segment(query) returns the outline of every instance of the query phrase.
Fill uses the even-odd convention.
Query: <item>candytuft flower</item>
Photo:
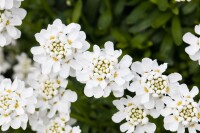
[[[155,109],[155,113],[157,110],[157,112],[154,117],[158,117],[159,115],[160,110],[164,108],[164,103],[162,102],[162,98],[168,95],[170,96],[179,91],[175,88],[179,85],[178,81],[182,79],[181,75],[177,73],[173,73],[169,75],[168,76],[163,74],[167,68],[167,64],[165,63],[159,66],[156,60],[152,60],[148,58],[144,58],[143,60],[142,58],[142,62],[135,62],[133,63],[131,68],[133,72],[137,75],[133,80],[133,81],[128,89],[133,92],[136,92],[136,95],[141,98],[140,99],[141,103],[144,104],[145,108],[150,109]]]
[[[73,70],[77,70],[81,69],[81,67],[78,60],[81,53],[85,51],[89,48],[89,43],[85,40],[86,36],[84,32],[79,30],[81,29],[81,28],[79,24],[72,23],[66,26],[58,19],[56,19],[53,23],[52,25],[48,25],[48,28],[46,29],[41,30],[41,32],[35,35],[36,39],[40,44],[40,46],[33,47],[31,50],[34,56],[34,61],[35,61],[42,65],[42,71],[44,74],[48,74],[52,71],[55,73],[59,73],[62,77],[66,78],[70,75],[73,75]]]
[[[119,97],[121,97],[124,93],[124,91],[127,87],[129,82],[133,77],[133,76],[129,68],[132,63],[132,59],[130,56],[126,55],[121,59],[121,61],[118,60],[119,56],[122,54],[121,50],[114,50],[114,46],[112,42],[106,42],[104,46],[106,47],[104,49],[100,49],[97,45],[94,45],[93,49],[93,53],[88,51],[83,54],[83,56],[85,63],[83,64],[83,68],[81,71],[77,71],[76,78],[77,76],[77,80],[81,82],[86,84],[85,89],[84,87],[84,92],[86,96],[90,97],[94,96],[95,98],[106,97],[110,95],[111,91],[113,92],[114,96]]]
[[[42,111],[47,110],[48,112],[48,117],[51,118],[55,116],[57,114],[61,113],[65,114],[69,114],[70,112],[71,102],[75,102],[77,99],[77,94],[74,92],[70,90],[65,90],[67,86],[68,82],[67,80],[60,77],[55,74],[52,73],[48,75],[43,74],[39,71],[34,71],[34,72],[29,74],[28,77],[28,84],[34,89],[34,93],[36,96],[38,100],[37,105],[36,103],[36,108]]]
[[[146,132],[147,133],[151,133],[155,132],[156,128],[156,126],[154,123],[150,123],[148,118],[149,112],[148,110],[147,110],[139,103],[137,98],[135,97],[131,98],[130,96],[127,96],[127,98],[122,98],[119,100],[114,100],[113,103],[119,111],[112,116],[112,120],[116,123],[118,123],[124,120],[125,118],[125,123],[123,123],[120,127],[121,132],[132,133],[142,133]]]
[[[36,99],[33,95],[33,89],[31,88],[25,88],[25,86],[24,82],[17,79],[15,79],[13,83],[12,83],[10,79],[4,79],[1,81],[0,88],[0,122],[1,130],[4,131],[8,130],[10,126],[14,129],[17,129],[21,127],[25,130],[27,126],[28,118],[28,114],[33,114],[35,110]]]
[[[4,0],[0,2],[0,46],[3,47],[3,46],[11,44],[13,41],[19,38],[20,38],[21,34],[20,30],[17,29],[16,26],[20,26],[22,23],[22,21],[25,17],[27,13],[25,12],[27,11],[19,7],[21,3],[21,0]],[[4,6],[5,8],[9,8],[9,10],[3,10]]]
[[[165,117],[164,120],[164,126],[166,130],[175,131],[179,132],[180,133],[184,133],[186,128],[188,128],[189,133],[193,133],[197,131],[196,130],[200,131],[200,123],[199,125],[200,119],[199,120],[200,110],[200,104],[196,102],[195,102],[193,98],[197,95],[199,91],[197,87],[193,87],[191,91],[190,92],[186,85],[183,84],[183,85],[178,86],[180,87],[179,89],[181,90],[180,95],[176,95],[172,97],[167,97],[163,98],[164,103],[166,104],[166,108],[161,111],[163,116]]]
[[[193,61],[199,61],[199,65],[200,63],[200,38],[198,37],[197,37],[191,33],[187,32],[189,33],[186,33],[183,37],[183,41],[188,44],[189,44],[188,48],[187,46],[185,50],[186,52]],[[195,27],[195,31],[199,36],[200,34],[200,25],[196,25]]]

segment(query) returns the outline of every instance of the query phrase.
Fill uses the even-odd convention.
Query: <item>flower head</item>
[[[37,64],[32,65],[32,61],[31,60],[27,55],[26,53],[20,53],[22,54],[16,57],[17,59],[18,64],[17,62],[17,64],[13,66],[13,72],[14,70],[13,78],[18,77],[20,79],[25,81],[27,78],[28,74],[34,71],[36,71],[34,70],[38,67],[36,66]]]
[[[0,46],[2,46],[2,47],[6,45],[9,45],[12,41],[17,39],[20,38],[21,34],[21,33],[16,27],[16,26],[20,26],[22,24],[22,20],[24,19],[26,15],[26,11],[24,9],[20,8],[13,8],[9,10],[0,11]]]
[[[9,9],[16,8],[14,7],[18,8],[21,4],[21,2],[24,0],[1,0],[0,5],[0,10]]]
[[[181,75],[177,73],[173,73],[169,75],[168,76],[163,74],[167,68],[167,64],[165,63],[159,66],[156,60],[152,60],[148,58],[144,58],[141,62],[134,62],[132,65],[132,70],[136,75],[131,84],[129,88],[130,91],[135,92],[138,97],[140,97],[141,101],[147,109],[156,109],[159,113],[161,109],[164,108],[164,103],[162,102],[162,98],[168,95],[173,95],[177,91],[179,90],[176,90],[177,85],[179,85],[178,81],[182,79]]]
[[[69,114],[70,112],[71,102],[75,102],[77,99],[77,94],[74,92],[70,90],[65,90],[67,86],[68,81],[55,74],[51,74],[47,75],[41,74],[41,72],[40,71],[36,71],[34,72],[29,74],[27,83],[34,88],[34,91],[38,101],[35,107],[42,111],[44,110],[48,110],[48,117],[51,118],[58,113],[60,113]]]
[[[51,119],[49,119],[46,117],[45,116],[45,112],[41,113],[37,113],[31,116],[30,117],[30,124],[33,131],[37,131],[37,133],[68,133],[81,133],[79,126],[73,127],[71,126],[70,121],[69,115],[67,115],[61,114],[56,116]],[[38,115],[39,114],[41,115]]]
[[[41,32],[35,35],[36,39],[40,44],[40,46],[34,47],[31,50],[34,56],[34,60],[42,65],[42,72],[45,74],[49,74],[53,68],[53,73],[59,73],[62,77],[66,78],[67,77],[71,74],[73,70],[81,69],[81,67],[79,64],[79,59],[80,53],[84,52],[85,51],[89,48],[89,43],[85,40],[86,36],[84,32],[79,30],[81,29],[80,25],[73,23],[70,24],[66,26],[58,19],[56,19],[53,23],[52,25],[48,25],[48,28],[46,29],[41,30]]]
[[[185,128],[188,128],[189,132],[190,133],[196,132],[196,130],[200,131],[199,116],[200,112],[200,107],[199,103],[195,102],[193,98],[198,94],[198,88],[194,87],[193,88],[190,92],[185,84],[179,86],[181,91],[179,95],[177,94],[172,97],[167,97],[163,98],[164,103],[166,104],[166,108],[161,111],[163,116],[165,117],[164,120],[164,126],[166,130],[175,131],[179,131],[177,132],[183,133],[185,132]],[[187,94],[185,93],[182,92],[187,92]]]
[[[25,88],[25,86],[24,82],[17,79],[15,79],[13,83],[12,83],[10,79],[5,79],[1,81],[0,88],[0,124],[2,131],[4,131],[8,130],[10,126],[14,129],[17,129],[21,127],[24,129],[26,129],[27,124],[28,120],[28,113],[33,114],[35,110],[36,99],[33,95],[33,89],[31,88]]]
[[[102,96],[106,97],[109,96],[111,91],[112,91],[115,96],[118,97],[122,96],[124,93],[124,91],[127,87],[129,82],[133,77],[133,76],[129,68],[132,63],[132,59],[130,56],[126,55],[121,59],[121,61],[118,60],[119,56],[122,54],[121,50],[114,50],[114,46],[112,42],[106,42],[105,45],[105,49],[100,49],[96,44],[93,48],[93,52],[85,52],[83,56],[85,62],[83,65],[83,69],[79,71],[77,71],[77,80],[83,83],[87,83],[84,89],[84,92],[86,96],[90,97],[94,96],[96,98],[102,97]]]
[[[152,123],[150,123],[148,117],[149,111],[147,110],[139,103],[137,98],[136,97],[132,98],[128,96],[127,95],[127,100],[126,98],[122,98],[119,100],[114,100],[113,103],[117,108],[119,111],[112,116],[112,120],[117,123],[118,123],[124,120],[124,118],[126,122],[120,126],[120,130],[123,132],[132,133],[136,132],[143,133],[145,132],[150,133],[154,132],[156,129],[156,125]]]
[[[183,37],[183,41],[187,43],[188,44],[189,44],[188,48],[187,46],[185,50],[186,52],[190,57],[193,61],[199,61],[199,65],[200,63],[200,38],[198,37],[197,37],[191,33],[186,33]],[[200,34],[200,25],[196,25],[195,27],[195,31],[199,36]]]

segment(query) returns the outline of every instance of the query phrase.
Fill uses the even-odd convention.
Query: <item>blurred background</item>
[[[20,29],[22,32],[22,37],[17,42],[17,46],[9,46],[5,47],[5,51],[12,51],[13,56],[18,55],[22,52],[27,53],[31,59],[30,48],[36,45],[39,45],[34,38],[34,34],[47,27],[47,25],[52,23],[54,19],[59,18],[66,24],[73,22],[79,23],[82,27],[82,30],[86,32],[87,36],[87,41],[92,45],[97,44],[101,46],[107,41],[114,41],[116,49],[122,49],[124,54],[128,54],[132,56],[135,61],[141,61],[142,58],[147,57],[158,60],[159,63],[167,62],[169,67],[166,73],[178,72],[183,75],[182,83],[187,83],[190,88],[195,85],[200,87],[200,67],[197,62],[193,62],[185,52],[185,47],[188,45],[182,42],[182,37],[186,32],[190,32],[194,33],[194,26],[200,23],[200,0],[193,0],[190,2],[185,2],[177,3],[173,0],[26,0],[22,3],[22,7],[26,9],[28,13]],[[85,97],[83,93],[83,86],[73,78],[69,78],[70,82],[68,88],[76,91],[79,97],[76,103],[72,104],[72,108],[71,117],[77,119],[83,133],[120,133],[119,125],[112,122],[111,117],[117,110],[112,104],[113,96],[106,98],[97,99]],[[159,119],[154,120],[150,118],[150,121],[157,123],[157,133],[166,132],[163,128],[163,120],[161,116]],[[22,133],[20,132],[33,133],[30,129],[25,131],[21,130],[9,130],[8,133]],[[134,95],[129,92],[125,93],[129,95]],[[196,97],[199,99],[200,95]]]

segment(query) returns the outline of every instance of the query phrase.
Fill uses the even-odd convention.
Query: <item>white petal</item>
[[[128,55],[127,55],[123,56],[123,57],[119,63],[120,64],[120,68],[126,68],[130,67],[132,63],[132,58]]]
[[[200,60],[200,51],[199,51],[193,55],[190,55],[190,58],[194,61]]]
[[[177,133],[185,133],[185,127],[184,126],[180,124],[178,128],[178,129]]]
[[[0,35],[0,46],[5,46],[6,44],[6,39],[1,33]]]
[[[32,96],[33,94],[33,88],[27,88],[23,90],[22,93],[22,97],[27,98]]]
[[[66,90],[63,96],[63,97],[66,101],[75,102],[77,99],[77,95],[74,91],[68,90]]]
[[[21,125],[21,121],[18,119],[16,119],[12,121],[11,126],[13,129],[19,129]]]
[[[123,123],[120,127],[120,131],[123,132],[127,131],[129,128],[129,123],[127,122],[125,123]]]
[[[200,47],[197,45],[192,45],[185,48],[186,53],[190,55],[194,55],[198,52]]]
[[[145,103],[149,102],[149,94],[146,94],[142,95],[141,103]]]
[[[11,26],[7,26],[6,28],[9,35],[14,38],[17,36],[17,31],[15,27]]]
[[[124,113],[119,111],[120,112],[115,113],[112,117],[112,119],[115,123],[119,123],[120,122],[124,119],[126,118],[124,117],[126,117]]]
[[[142,65],[144,72],[148,72],[152,70],[153,61],[151,59],[147,58],[143,58],[142,61]]]
[[[81,49],[83,45],[82,44],[81,42],[76,41],[72,43],[72,47],[79,49]]]
[[[31,53],[35,55],[43,54],[45,51],[41,46],[36,46],[31,48]]]
[[[195,85],[190,92],[191,96],[194,97],[199,93],[199,90]]]
[[[49,60],[48,60],[42,64],[42,73],[45,74],[49,74],[50,73],[52,68],[53,62],[50,58]]]
[[[146,128],[144,130],[148,133],[154,133],[156,129],[156,125],[153,123],[149,123],[143,127]]]
[[[200,25],[196,25],[195,28],[195,32],[200,35]]]
[[[186,33],[183,37],[183,41],[191,45],[197,45],[198,39],[197,37],[190,33]]]
[[[56,73],[60,71],[61,67],[61,65],[59,61],[55,62],[53,65],[53,69],[54,73]]]
[[[98,55],[100,53],[100,49],[98,45],[94,45],[93,48],[94,53]]]
[[[60,76],[64,78],[67,78],[69,76],[70,66],[68,64],[64,64],[64,66],[63,64],[60,72]]]
[[[189,133],[197,133],[195,127],[188,127],[188,129]]]
[[[109,42],[106,42],[104,46],[105,48],[106,53],[109,55],[113,55],[114,53],[114,46],[113,42],[107,41]]]
[[[182,76],[178,73],[172,73],[169,75],[168,76],[170,83],[174,83],[178,81],[182,80]]]
[[[125,80],[123,78],[117,77],[116,79],[115,77],[115,82],[120,86],[124,84],[125,84]]]
[[[84,89],[84,94],[88,97],[92,97],[94,94],[92,90],[93,89],[90,89],[86,87]]]

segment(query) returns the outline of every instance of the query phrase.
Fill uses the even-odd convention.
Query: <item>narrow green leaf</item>
[[[166,11],[168,8],[169,7],[168,0],[156,0],[158,7],[161,11]]]
[[[133,24],[137,22],[142,18],[146,16],[145,13],[147,9],[151,6],[151,3],[148,1],[144,2],[142,2],[139,6],[134,9],[133,10],[127,17],[126,20],[127,24]]]
[[[110,11],[108,10],[104,10],[106,11],[103,11],[99,19],[98,23],[98,27],[100,30],[104,30],[108,28],[110,25],[112,21],[112,15]]]
[[[78,22],[80,18],[82,11],[82,0],[78,0],[75,5],[75,7],[72,14],[72,22]]]
[[[165,25],[167,22],[172,16],[173,15],[169,12],[165,12],[167,13],[160,13],[154,21],[153,20],[152,27],[154,28],[158,28]]]
[[[150,14],[148,18],[146,18],[136,25],[132,26],[129,30],[129,32],[133,33],[137,33],[142,31],[150,27],[152,22],[156,17],[159,13],[157,10],[155,11],[154,11]]]
[[[176,44],[176,45],[180,45],[182,42],[182,35],[181,24],[179,19],[176,15],[174,18],[173,16],[172,22],[172,26],[171,30],[174,41]]]

